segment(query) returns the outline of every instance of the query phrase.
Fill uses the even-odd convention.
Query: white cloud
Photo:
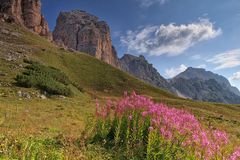
[[[198,60],[202,58],[201,55],[197,55],[199,54],[191,56],[191,59],[194,60]]]
[[[240,80],[240,71],[235,73],[228,79],[231,81],[236,81]]]
[[[163,4],[167,2],[169,0],[138,0],[136,1],[140,2],[140,6],[143,7],[149,7],[153,5],[154,4],[158,3],[159,4]]]
[[[196,67],[198,68],[206,68],[207,67],[206,64],[201,64]]]
[[[232,68],[235,67],[240,66],[240,49],[235,49],[237,50],[233,50],[218,54],[217,54],[208,60],[206,61],[212,63],[217,65],[218,66],[214,69],[217,70],[228,68]]]
[[[207,19],[200,19],[199,22],[189,24],[185,24],[179,25],[174,24],[155,26],[147,26],[144,28],[138,29],[135,31],[128,31],[125,36],[121,36],[121,43],[126,46],[127,46],[129,51],[135,51],[139,53],[144,54],[144,53],[157,56],[165,54],[171,56],[182,54],[186,50],[194,45],[199,42],[215,38],[222,33],[222,29],[215,29],[214,24]]]
[[[176,67],[169,68],[171,69],[166,69],[165,72],[165,74],[167,78],[172,78],[179,74],[179,73],[183,72],[188,68],[183,64],[179,65],[181,66],[174,68]]]

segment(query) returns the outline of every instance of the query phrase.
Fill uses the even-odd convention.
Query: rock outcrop
[[[156,87],[161,88],[162,88],[171,92],[175,93],[176,91],[159,73],[153,66],[153,65],[148,63],[144,56],[141,55],[138,57],[128,54],[125,54],[120,60],[122,68],[122,70],[123,70],[144,81]]]
[[[183,95],[192,99],[211,102],[232,103],[240,104],[240,100],[239,91],[237,88],[232,86],[226,78],[220,75],[218,75],[204,69],[197,68],[193,68],[189,67],[187,70],[181,73],[175,77],[170,81],[171,85],[177,89]]]
[[[84,11],[75,10],[70,12],[61,12],[57,20],[57,24],[53,33],[53,39],[58,45],[67,47],[68,48],[87,53],[90,55],[95,57],[107,63],[113,65],[111,66],[119,67],[119,62],[116,51],[113,46],[110,35],[110,31],[109,27],[107,23],[103,21],[99,21],[99,18]]]
[[[41,13],[41,4],[40,0],[0,0],[0,19],[2,19],[2,21],[13,22],[23,26],[40,35],[45,37],[49,39],[51,39],[51,34],[49,30],[48,24]]]

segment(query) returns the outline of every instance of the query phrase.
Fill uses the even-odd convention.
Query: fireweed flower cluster
[[[129,96],[125,91],[123,99],[116,102],[107,101],[106,105],[102,108],[97,101],[96,104],[96,115],[98,119],[98,123],[96,129],[97,135],[106,141],[114,141],[115,145],[119,146],[124,145],[127,149],[142,146],[143,151],[147,151],[145,158],[150,159],[184,159],[188,158],[199,159],[224,159],[237,160],[240,156],[240,149],[237,150],[231,155],[226,147],[229,142],[227,134],[224,131],[207,129],[202,126],[195,116],[186,111],[168,107],[164,104],[160,104],[154,103],[151,99],[144,96],[138,95],[134,92]]]
[[[238,148],[230,157],[229,159],[232,160],[239,160],[240,158],[240,148]]]

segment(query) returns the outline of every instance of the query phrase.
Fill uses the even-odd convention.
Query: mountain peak
[[[146,59],[143,55],[139,55],[138,57],[134,55],[126,53],[126,55],[125,53],[121,59],[127,59],[132,61],[133,60],[142,60],[147,62],[148,63]]]
[[[195,72],[202,71],[207,71],[203,68],[199,68],[189,67],[185,70],[188,71],[197,71]]]
[[[140,55],[139,58],[145,60],[146,60],[144,56],[142,55]]]
[[[210,71],[206,71],[205,69],[201,68],[197,68],[189,67],[189,68],[175,77],[171,80],[171,84],[178,90],[183,94],[194,99],[217,102],[232,103],[240,103],[239,99],[240,94],[239,90],[235,87],[231,86],[230,82],[224,77],[220,75],[214,73]]]
[[[226,84],[227,79],[224,77],[220,75],[214,73],[210,71],[207,71],[203,68],[198,68],[188,67],[185,71],[179,74],[175,77],[173,78],[182,78],[189,79],[196,78],[205,80],[214,79],[221,79],[221,81],[225,81]]]
[[[116,67],[120,67],[119,60],[117,56],[117,53],[112,43],[110,35],[110,29],[108,25],[105,21],[99,21],[98,17],[84,11],[78,10],[74,10],[69,12],[61,12],[58,17],[56,26],[53,33],[53,39],[58,45],[82,52],[84,52],[101,60],[111,65]]]
[[[85,11],[76,9],[77,10],[68,11],[64,11],[60,12],[59,17],[64,17],[68,19],[68,20],[72,20],[72,22],[79,23],[84,20],[85,21],[89,20],[90,21],[98,21],[99,18],[96,16]]]

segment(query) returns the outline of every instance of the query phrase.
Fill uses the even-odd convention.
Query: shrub
[[[72,95],[72,92],[68,86],[70,84],[70,80],[69,79],[64,73],[57,69],[52,67],[48,67],[40,64],[38,62],[28,61],[24,61],[30,64],[24,68],[26,69],[21,75],[17,75],[16,80],[18,85],[20,86],[29,88],[34,87],[47,92],[50,94],[56,94],[68,96]]]
[[[163,104],[156,104],[150,99],[146,97],[135,94],[128,96],[126,92],[124,98],[115,102],[108,101],[105,106],[101,107],[97,101],[96,106],[96,114],[97,120],[92,139],[91,139],[93,143],[98,143],[110,149],[114,149],[118,154],[118,150],[123,155],[125,159],[145,159],[152,160],[163,159],[167,160],[178,159],[230,159],[231,156],[235,160],[240,157],[238,149],[231,155],[232,148],[229,142],[227,134],[223,131],[208,129],[202,126],[200,122],[191,114],[185,111],[169,107]]]

